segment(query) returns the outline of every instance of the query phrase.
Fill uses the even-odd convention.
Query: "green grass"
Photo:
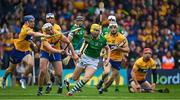
[[[163,88],[167,87],[170,89],[170,93],[129,93],[126,86],[120,87],[120,91],[115,93],[114,91],[114,87],[113,86],[108,89],[108,91],[101,95],[99,95],[97,90],[95,87],[91,87],[87,86],[83,88],[83,92],[76,93],[74,96],[69,97],[65,96],[66,91],[67,92],[65,88],[64,87],[63,94],[58,94],[56,93],[57,89],[58,88],[54,86],[53,89],[50,94],[45,94],[44,92],[42,96],[36,96],[37,90],[37,86],[30,86],[26,88],[28,89],[21,89],[20,87],[16,87],[3,89],[0,88],[0,100],[11,99],[11,100],[18,99],[28,100],[31,99],[47,99],[45,100],[51,99],[58,100],[56,99],[65,100],[103,100],[121,100],[141,100],[139,99],[148,100],[176,100],[174,99],[180,100],[180,85],[160,85],[156,88]],[[45,86],[44,89],[45,91]]]

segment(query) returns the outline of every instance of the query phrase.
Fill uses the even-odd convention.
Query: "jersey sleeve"
[[[33,30],[29,28],[28,28],[27,27],[26,32],[23,32],[27,35],[30,35],[28,34],[33,32]]]
[[[122,41],[118,42],[120,43],[116,45],[119,47],[123,47],[128,46],[128,42],[127,38],[119,33],[120,34],[120,38],[118,38]]]
[[[137,70],[139,69],[139,61],[138,60],[134,63],[133,68]]]

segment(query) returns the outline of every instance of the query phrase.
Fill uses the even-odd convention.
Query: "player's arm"
[[[48,37],[48,36],[39,32],[30,31],[29,30],[28,35],[31,35],[35,37]]]
[[[122,46],[118,46],[117,49],[123,52],[127,53],[131,50],[129,48],[127,39],[124,39],[122,42]]]
[[[62,33],[61,38],[60,40],[65,43],[66,43],[72,54],[72,56],[76,58],[75,56],[76,56],[73,46],[67,37],[65,37]]]
[[[43,45],[42,43],[43,47],[47,48],[45,49],[51,53],[63,53],[65,51],[63,50],[58,50],[52,47],[47,41],[43,41]]]
[[[138,70],[138,67],[136,63],[135,63],[131,71],[131,76],[134,81],[136,85],[140,85],[139,84],[137,80],[137,78],[135,74]]]
[[[88,45],[88,41],[84,40],[84,41],[80,49],[80,52],[79,56],[81,56],[84,52]]]

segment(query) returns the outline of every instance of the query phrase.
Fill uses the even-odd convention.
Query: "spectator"
[[[174,57],[172,55],[170,51],[167,51],[166,56],[165,54],[162,58],[162,69],[169,70],[173,69],[175,65]]]
[[[14,43],[13,38],[13,33],[7,33],[3,41],[3,47],[4,51],[3,56],[3,63],[4,67],[3,65],[2,69],[5,69],[9,67],[9,64],[11,52],[13,50],[14,46],[13,41]]]
[[[159,58],[158,57],[157,53],[154,53],[152,58],[157,62],[155,62],[156,64],[157,69],[161,69],[162,67],[161,66],[161,62]]]

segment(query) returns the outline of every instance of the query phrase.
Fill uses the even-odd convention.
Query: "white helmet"
[[[109,17],[108,15],[108,20],[112,20],[116,22],[116,17],[114,15],[110,15]]]
[[[110,22],[109,24],[109,28],[110,26],[114,26],[118,27],[118,24],[115,22]]]
[[[52,24],[50,23],[46,23],[43,25],[43,29],[46,30],[48,28],[52,27]]]

